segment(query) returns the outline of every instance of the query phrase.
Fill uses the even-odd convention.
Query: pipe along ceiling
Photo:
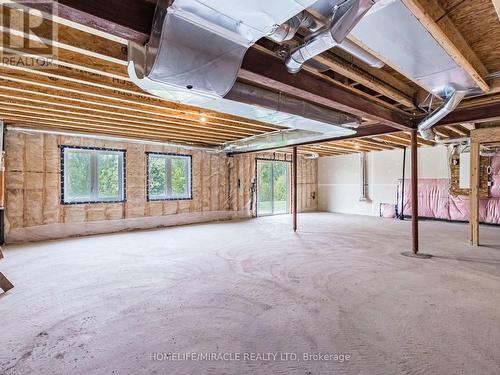
[[[399,0],[242,0],[235,2],[220,0],[158,0],[150,39],[146,45],[130,42],[128,73],[133,82],[145,91],[164,99],[273,124],[284,128],[275,132],[224,144],[219,149],[224,152],[246,152],[294,145],[301,143],[348,136],[356,133],[360,119],[306,101],[235,81],[246,51],[259,39],[267,37],[280,44],[290,42],[301,28],[309,32],[302,44],[290,49],[284,64],[291,74],[299,72],[301,67],[315,56],[333,47],[340,48],[374,67],[382,67],[386,62],[419,83],[433,95],[444,100],[444,104],[423,121],[418,129],[425,138],[439,141],[432,130],[433,125],[456,107],[465,96],[480,91],[474,80],[453,60],[404,4]],[[348,39],[350,33],[371,51],[376,53],[376,57]],[[313,17],[308,9],[322,16],[322,20]]]

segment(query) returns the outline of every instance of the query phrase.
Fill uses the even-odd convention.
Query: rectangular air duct
[[[257,1],[247,0],[235,2],[220,0],[159,0],[153,22],[152,34],[148,43],[144,46],[131,42],[129,46],[129,75],[134,83],[147,92],[168,100],[197,106],[202,108],[269,123],[286,128],[270,137],[259,137],[224,145],[223,151],[254,150],[269,148],[269,143],[278,147],[304,142],[351,135],[360,122],[357,118],[337,112],[321,106],[265,89],[235,82],[244,54],[258,39],[276,32],[285,22],[313,4],[315,0],[291,0]]]

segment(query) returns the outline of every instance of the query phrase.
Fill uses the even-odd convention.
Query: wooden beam
[[[79,0],[53,0],[52,3],[58,3],[57,12],[59,17],[65,18],[77,23],[81,23],[105,32],[109,32],[122,38],[140,43],[145,43],[149,38],[153,18],[155,9],[155,3],[150,1],[142,0],[108,0],[104,2],[99,0],[87,0],[83,1]],[[30,6],[36,9],[46,12],[51,12],[50,4],[46,1],[40,2],[30,2]]]
[[[50,16],[40,19],[40,25],[37,29],[37,34],[28,33],[22,28],[23,22],[16,22],[17,19],[24,17],[23,13],[16,9],[8,11],[4,7],[0,7],[0,14],[3,19],[2,31],[9,36],[28,38],[35,48],[40,43],[48,43],[56,48],[61,48],[100,59],[118,64],[127,65],[127,53],[126,46],[122,43],[112,40],[64,25],[54,23]],[[57,39],[53,41],[53,30],[57,29]],[[33,6],[36,2],[30,2]],[[4,44],[3,48],[8,48]]]
[[[470,151],[471,155],[470,160],[470,174],[471,172],[470,181],[471,185],[470,196],[470,217],[469,221],[470,229],[470,240],[472,245],[479,246],[479,196],[480,174],[480,156],[479,152],[480,148],[480,144],[477,140],[473,140]],[[475,130],[471,133],[474,134]]]
[[[356,140],[346,141],[341,141],[345,143],[342,144],[348,144],[353,146],[357,149],[362,149],[365,151],[381,151],[387,148],[385,147],[387,146],[382,146],[374,145],[374,144],[363,139],[354,139]]]
[[[143,130],[139,129],[125,129],[110,125],[82,120],[56,120],[51,117],[46,117],[38,115],[15,114],[11,112],[0,110],[0,116],[5,119],[6,124],[12,124],[25,123],[48,127],[52,129],[57,129],[70,130],[80,132],[86,132],[109,135],[124,136],[136,136],[142,139],[152,139],[160,141],[174,141],[191,142],[203,144],[220,145],[222,140],[210,138],[206,140],[202,137],[198,135],[183,135],[168,133],[160,130],[156,131]]]
[[[245,56],[239,76],[243,80],[259,85],[271,88],[277,91],[338,110],[379,122],[397,129],[407,130],[413,128],[412,117],[402,111],[386,108],[361,96],[356,95],[344,88],[336,87],[313,76],[307,72],[300,72],[296,75],[292,75],[286,71],[283,62],[279,59],[254,50],[249,50]]]
[[[390,134],[386,135],[378,136],[375,138],[384,142],[388,142],[396,145],[403,146],[408,146],[412,143],[411,142],[405,139],[395,136],[393,134]]]
[[[367,151],[371,151],[371,149],[365,148],[361,146],[355,147],[354,145],[346,144],[338,142],[328,142],[330,143],[322,144],[322,146],[326,149],[327,149],[344,152],[347,151],[354,152]]]
[[[482,144],[487,143],[500,142],[500,125],[496,125],[498,126],[471,130],[471,141],[474,143],[480,143]]]
[[[314,60],[328,67],[332,70],[346,77],[358,82],[366,87],[398,102],[409,108],[414,109],[415,107],[412,96],[404,93],[390,86],[380,79],[364,71],[353,64],[343,60],[332,53],[325,53],[315,57]]]
[[[332,75],[327,75],[322,71],[315,69],[314,66],[305,65],[303,69],[326,81],[330,81],[336,85],[344,87],[355,93],[369,98],[384,105],[389,103],[377,97],[362,91],[357,86],[362,85],[376,92],[384,92],[385,96],[408,108],[415,108],[412,98],[415,92],[407,85],[399,81],[394,77],[388,73],[383,71],[377,71],[375,75],[369,74],[352,63],[347,61],[332,53],[326,53],[317,56],[313,59],[331,69],[329,72],[333,72],[341,74],[343,78],[359,81],[354,83],[346,83],[336,79],[332,78]],[[264,40],[251,47],[272,56],[276,56],[275,49],[275,44],[268,40]],[[392,86],[399,82],[398,88]]]
[[[477,85],[485,92],[489,92],[489,87],[480,74],[464,56],[460,50],[451,41],[445,33],[434,20],[418,0],[401,0],[405,5],[415,16],[436,40],[441,46],[452,58],[457,64],[469,74]]]
[[[437,125],[451,125],[463,123],[473,123],[489,121],[496,120],[500,119],[500,101],[494,101],[483,105],[460,107],[455,110],[439,121]]]
[[[72,121],[83,121],[101,125],[108,125],[114,128],[120,129],[144,131],[145,132],[164,133],[170,135],[189,136],[190,138],[194,135],[199,136],[201,140],[208,139],[222,142],[238,140],[247,136],[219,131],[197,129],[192,127],[184,127],[177,124],[152,124],[145,122],[141,124],[128,122],[118,119],[104,119],[97,117],[77,115],[60,114],[41,109],[18,108],[11,105],[3,105],[0,101],[0,112],[5,114],[22,115],[34,115],[43,118],[63,121],[67,120]]]
[[[101,111],[94,108],[84,108],[76,106],[63,105],[58,103],[54,104],[50,102],[46,102],[33,99],[16,97],[10,97],[2,93],[0,88],[0,104],[5,107],[10,107],[13,109],[23,109],[28,112],[32,110],[37,111],[51,112],[55,113],[55,117],[66,117],[63,115],[77,116],[80,118],[115,121],[130,124],[161,127],[164,126],[190,130],[196,132],[197,130],[215,132],[218,134],[230,134],[243,137],[250,136],[263,133],[264,131],[253,130],[239,127],[214,123],[208,120],[205,123],[198,120],[190,120],[173,116],[168,120],[161,118],[153,118],[146,116],[131,115],[123,113]]]
[[[418,0],[419,3],[426,12],[436,23],[466,59],[482,77],[488,76],[488,71],[476,54],[469,45],[461,33],[457,28],[453,22],[448,16],[448,12],[442,7],[438,0]]]
[[[379,149],[385,150],[389,150],[393,149],[393,146],[392,146],[378,142],[377,141],[370,138],[364,138],[362,139],[357,139],[356,142],[365,145]]]
[[[377,137],[372,137],[374,138],[367,138],[363,140],[367,140],[372,144],[376,146],[381,147],[386,150],[392,150],[396,148],[401,148],[401,146],[397,144],[389,142],[382,140]]]
[[[406,140],[409,142],[411,142],[411,134],[405,133],[399,132],[401,133],[397,133],[389,135],[390,137],[397,138],[402,140]],[[427,140],[426,140],[419,136],[417,136],[417,141],[418,145],[434,146],[435,144],[434,142]]]
[[[63,85],[58,85],[58,81],[49,77],[24,74],[16,74],[11,71],[6,71],[2,75],[2,67],[0,67],[0,83],[5,83],[0,89],[25,93],[27,91],[31,93],[49,98],[58,98],[64,100],[76,101],[77,103],[97,105],[115,109],[122,109],[130,112],[151,114],[170,117],[174,114],[176,116],[187,114],[199,117],[201,113],[204,113],[207,118],[233,125],[240,124],[247,126],[271,130],[280,128],[270,124],[260,123],[230,115],[216,113],[211,111],[201,112],[199,108],[176,104],[145,96],[139,95],[120,95],[111,85],[109,88],[99,87],[93,89],[77,83],[70,81]],[[11,85],[13,81],[16,85]]]
[[[338,147],[350,150],[357,152],[363,151],[367,152],[372,151],[379,151],[382,149],[377,149],[373,147],[366,146],[352,141],[347,142],[343,142],[339,141],[337,142],[333,142],[331,143],[332,147]]]
[[[460,136],[470,137],[470,130],[465,127],[461,125],[455,125],[451,126],[445,126],[449,129],[453,131],[459,135]]]
[[[314,90],[320,80],[304,72],[294,76],[288,73],[280,60],[251,49],[246,55],[240,77],[245,80],[290,94],[312,101],[320,102],[328,107],[372,119],[390,126],[402,129],[412,128],[411,118],[403,112],[399,113],[395,110],[391,110],[345,90],[340,91],[324,81],[320,86],[326,90]],[[128,11],[135,9],[135,5],[128,0],[116,4],[117,8],[112,10],[109,4],[99,6],[96,1],[91,1],[86,5],[77,5],[81,2],[73,2],[69,0],[62,5],[74,8],[78,12],[82,11],[97,18],[112,22],[120,25],[124,23],[130,26],[128,19],[124,14]],[[137,11],[138,15],[133,15],[132,19],[145,16],[145,11]],[[91,22],[92,18],[84,17],[83,22]],[[113,32],[112,23],[108,23],[109,32]],[[147,22],[151,23],[152,15]],[[116,9],[124,9],[118,13]],[[77,40],[73,45],[79,45]]]
[[[434,128],[436,133],[441,136],[447,138],[453,138],[457,136],[457,134],[451,130],[446,127],[439,127],[439,126]]]

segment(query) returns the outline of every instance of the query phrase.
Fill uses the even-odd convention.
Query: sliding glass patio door
[[[257,160],[257,215],[260,216],[281,214],[285,214],[289,212],[290,182],[290,163],[282,161],[261,160]]]

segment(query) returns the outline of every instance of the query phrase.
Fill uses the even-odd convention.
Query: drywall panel
[[[319,210],[323,211],[378,216],[381,203],[387,203],[396,204],[398,183],[403,176],[403,149],[374,152],[367,153],[368,202],[359,202],[361,177],[360,170],[360,154],[354,154],[319,158],[318,167]],[[442,146],[422,147],[418,149],[419,178],[448,178],[448,155],[447,148]],[[406,178],[410,178],[411,166],[410,149],[406,153],[406,159],[405,170]]]

